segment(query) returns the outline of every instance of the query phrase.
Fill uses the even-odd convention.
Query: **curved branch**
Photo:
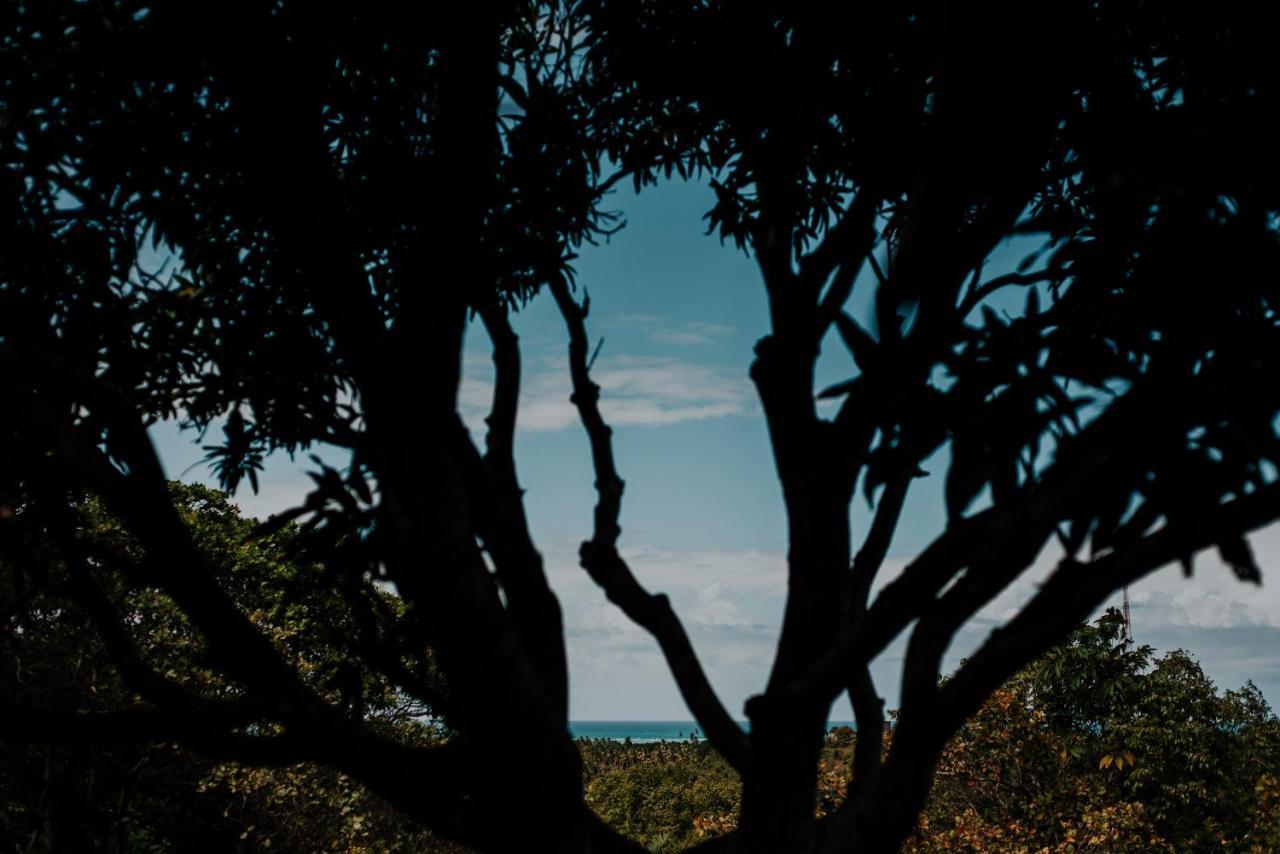
[[[741,771],[749,762],[749,745],[745,733],[729,715],[710,684],[686,632],[665,595],[646,592],[617,550],[623,482],[616,471],[611,444],[611,430],[598,410],[599,388],[590,378],[588,368],[588,341],[584,322],[589,308],[589,299],[580,306],[573,300],[563,277],[552,281],[550,288],[568,328],[570,370],[574,404],[589,438],[596,479],[598,499],[595,512],[593,539],[583,543],[580,552],[581,565],[606,594],[628,617],[651,633],[658,642],[685,701],[704,730],[709,741],[733,767]]]
[[[853,666],[847,689],[854,713],[857,733],[853,759],[853,774],[848,793],[850,799],[864,798],[876,789],[882,764],[882,734],[884,726],[884,702],[877,692],[868,661]],[[891,479],[880,499],[871,527],[852,564],[850,575],[850,614],[864,615],[871,585],[885,558],[894,532],[897,527],[914,472],[913,465]]]
[[[1133,390],[1111,406],[1075,438],[1069,450],[1064,449],[1036,483],[1020,492],[1017,499],[996,505],[954,522],[910,563],[899,576],[885,586],[863,615],[848,625],[831,648],[792,684],[802,694],[833,698],[847,685],[857,668],[873,659],[906,627],[935,605],[937,595],[964,567],[979,563],[991,568],[1001,559],[1001,544],[1022,542],[1035,532],[1052,531],[1052,527],[1097,471],[1124,451],[1114,445],[1113,427],[1126,423],[1149,406],[1150,400]]]
[[[856,732],[852,765],[853,775],[848,787],[847,795],[850,800],[859,800],[868,796],[876,789],[882,765],[882,746],[884,727],[884,700],[878,695],[868,664],[862,664],[847,689],[855,717]]]
[[[886,557],[901,516],[910,485],[915,473],[913,465],[890,480],[881,496],[869,530],[852,564],[851,571],[851,606],[854,613],[860,613],[865,609],[871,586]]]
[[[999,276],[979,285],[975,285],[962,301],[958,311],[961,317],[965,317],[982,303],[986,298],[1002,288],[1012,286],[1030,286],[1044,282],[1055,281],[1059,282],[1071,275],[1069,271],[1061,268],[1052,268],[1031,273],[1011,273]]]
[[[854,262],[868,256],[876,241],[875,221],[879,211],[879,198],[863,188],[856,196],[840,217],[838,222],[829,229],[819,244],[799,261],[799,275],[815,290],[840,266],[855,272],[860,265]],[[848,289],[841,293],[832,287],[822,305],[832,311],[840,310],[848,296]],[[855,277],[851,273],[844,287],[851,289]]]
[[[486,436],[486,462],[511,468],[510,475],[514,481],[514,437],[521,380],[521,361],[518,338],[510,324],[506,309],[494,304],[486,304],[477,310],[493,345],[492,357],[495,369],[495,379],[492,403],[489,415],[485,418],[488,429]]]
[[[118,470],[99,447],[87,440],[63,412],[16,383],[0,382],[0,391],[22,402],[14,408],[35,434],[49,436],[63,458],[144,543],[146,554],[142,568],[148,582],[156,584],[168,593],[208,640],[215,655],[228,672],[277,709],[284,718],[306,719],[315,723],[335,719],[340,714],[304,684],[263,633],[236,607],[208,570],[206,562],[169,500],[167,482],[150,440],[129,404],[98,380],[76,373],[69,363],[32,358],[42,366],[45,380],[60,379],[86,396],[108,427],[117,453],[129,467],[128,475]]]
[[[936,688],[927,713],[903,718],[895,734],[894,747],[886,766],[876,809],[870,811],[880,817],[874,833],[891,835],[907,826],[928,792],[935,757],[961,725],[977,710],[986,697],[1017,672],[1062,639],[1071,628],[1084,621],[1110,595],[1162,566],[1273,521],[1280,513],[1280,483],[1275,483],[1221,505],[1192,524],[1168,525],[1120,551],[1110,553],[1085,563],[1066,557],[1016,617],[995,631],[946,684]]]
[[[1241,536],[1280,517],[1280,483],[1274,483],[1224,504],[1190,524],[1167,525],[1132,545],[1084,563],[1069,558],[1063,560],[1025,607],[1005,625],[993,632],[942,691],[948,718],[964,720],[963,709],[978,703],[1018,669],[1052,646],[1064,633],[1087,618],[1109,595],[1158,569],[1232,537]]]
[[[918,616],[922,603],[928,603],[964,565],[971,545],[983,532],[994,526],[992,519],[996,514],[996,508],[991,508],[950,527],[909,564],[900,575],[882,589],[866,613],[848,625],[837,641],[822,658],[812,664],[793,685],[802,696],[835,697],[856,674],[854,669],[865,665],[873,659],[908,625]]]
[[[507,605],[560,721],[568,722],[568,677],[561,608],[547,580],[542,558],[531,537],[515,464],[514,442],[521,378],[521,360],[518,338],[510,324],[507,309],[491,301],[477,310],[493,345],[495,380],[491,410],[487,419],[486,452],[480,460],[469,438],[462,436],[460,457],[476,474],[470,478],[469,498],[475,505],[474,518],[507,598]]]

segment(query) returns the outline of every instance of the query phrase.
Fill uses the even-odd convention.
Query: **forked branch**
[[[993,633],[944,685],[936,685],[936,671],[924,674],[933,686],[928,706],[915,705],[913,715],[903,717],[895,733],[892,751],[882,773],[883,782],[871,813],[878,816],[875,834],[889,835],[908,826],[927,795],[937,754],[990,693],[1057,642],[1074,626],[1082,622],[1117,589],[1185,556],[1269,523],[1280,513],[1280,483],[1275,483],[1219,506],[1194,525],[1168,525],[1127,547],[1084,563],[1067,556],[1018,615]],[[911,643],[928,645],[930,638],[921,639],[918,630]],[[933,660],[934,650],[925,650],[921,657],[927,663]]]
[[[1026,606],[1004,626],[996,630],[943,689],[943,708],[947,710],[948,721],[958,726],[971,710],[1018,669],[1056,643],[1066,632],[1083,621],[1117,590],[1166,565],[1234,537],[1238,537],[1274,520],[1280,513],[1280,483],[1274,483],[1221,505],[1194,524],[1166,525],[1136,543],[1086,562],[1065,558]]]

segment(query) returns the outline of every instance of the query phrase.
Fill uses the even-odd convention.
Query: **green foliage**
[[[56,747],[5,742],[0,733],[0,849],[19,850],[191,851],[276,848],[282,850],[449,850],[342,773],[314,764],[258,768],[214,761],[168,743]],[[296,526],[254,537],[255,523],[242,517],[221,493],[196,485],[171,484],[172,496],[199,547],[219,570],[218,583],[314,686],[404,741],[422,743],[440,738],[418,715],[424,711],[356,661],[342,639],[350,635],[351,609],[329,586],[309,583],[322,568],[292,558],[300,544]],[[24,573],[0,572],[0,609],[5,616],[0,641],[0,684],[5,696],[43,708],[109,712],[137,701],[112,662],[84,609],[75,602],[19,589]],[[118,585],[106,591],[117,606],[140,658],[166,678],[205,698],[231,698],[243,692],[211,666],[205,641],[168,597],[151,587]],[[73,508],[98,560],[137,559],[138,550],[123,528],[93,500]],[[43,570],[57,577],[69,570],[53,560]],[[398,609],[398,600],[384,595],[385,608]]]
[[[1191,655],[1177,650],[1156,659],[1150,648],[1123,643],[1119,615],[1110,611],[1005,684],[947,746],[910,851],[1167,851],[1211,848],[1244,852],[1271,851],[1280,843],[1280,724],[1255,686],[1219,693]],[[83,749],[0,744],[0,843],[29,850],[84,849],[169,853],[211,847],[223,850],[453,851],[344,775],[313,763],[267,769],[213,761],[165,743]],[[735,828],[742,782],[705,741],[638,744],[579,739],[586,803],[609,825],[658,853],[679,850]],[[311,570],[287,559],[293,529],[252,540],[251,527],[217,492],[176,484],[173,491],[202,547],[228,556],[225,584],[320,685],[344,658],[325,628],[343,617],[339,603],[290,596],[292,578]],[[8,691],[27,686],[43,703],[106,708],[128,695],[74,607],[35,609],[3,642]],[[134,635],[151,660],[190,687],[206,692],[231,691],[202,666],[203,646],[167,600],[152,591],[128,591]],[[818,773],[818,813],[829,814],[844,800],[856,733],[843,728],[829,733]],[[365,715],[411,741],[440,737],[398,707],[393,693],[369,690]],[[81,506],[99,543],[126,550],[129,544],[116,524],[91,503]]]
[[[1233,851],[1264,850],[1275,832],[1275,772],[1280,766],[1280,724],[1255,686],[1219,693],[1190,654],[1177,650],[1155,659],[1149,647],[1132,648],[1123,642],[1120,615],[1111,610],[1010,680],[954,738],[941,758],[932,795],[912,850],[1098,850],[1123,851],[1219,849]]]
[[[1151,649],[1123,643],[1121,615],[1110,610],[1007,682],[949,743],[940,761],[930,799],[907,851],[1133,852],[1203,850],[1258,852],[1275,850],[1280,843],[1280,723],[1252,682],[1238,690],[1219,692],[1190,654],[1177,650],[1157,658]],[[738,780],[708,746],[677,743],[637,746],[581,740],[588,803],[608,824],[660,852],[730,831],[737,825]],[[828,814],[844,802],[857,735],[845,728],[829,732],[818,774],[818,814]],[[886,748],[892,750],[892,734],[885,734]]]
[[[722,829],[716,824],[736,812],[742,786],[735,772],[705,743],[676,742],[636,745],[583,739],[578,742],[584,763],[586,803],[604,820],[619,831],[658,852],[680,850]]]

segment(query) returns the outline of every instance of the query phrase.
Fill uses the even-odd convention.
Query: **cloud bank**
[[[614,315],[605,322],[606,329],[628,329],[641,332],[654,344],[670,346],[703,346],[712,344],[733,334],[735,330],[733,326],[701,320],[675,321],[655,315],[633,314]]]
[[[601,388],[601,408],[604,416],[614,427],[643,426],[662,426],[717,417],[748,415],[755,411],[754,392],[747,378],[719,367],[670,356],[602,355],[592,368],[592,378]],[[563,355],[531,359],[523,378],[518,418],[518,429],[530,431],[555,431],[578,426],[578,417],[570,397],[570,380]],[[467,425],[477,434],[483,432],[483,421],[491,402],[493,389],[492,368],[486,355],[468,353],[460,395],[460,408]]]
[[[1272,702],[1280,702],[1280,523],[1251,538],[1265,575],[1263,587],[1240,583],[1212,552],[1201,554],[1195,575],[1187,580],[1177,566],[1163,568],[1130,589],[1136,642],[1153,646],[1159,654],[1183,647],[1193,654],[1220,688],[1235,688],[1252,679]],[[744,700],[764,687],[779,629],[785,593],[785,558],[781,552],[718,550],[676,550],[633,546],[624,553],[637,576],[650,591],[667,593],[683,622],[711,680],[732,715],[740,716]],[[576,565],[574,549],[565,544],[547,553],[549,571],[564,606],[573,684],[573,716],[580,719],[684,719],[689,717],[654,641],[611,605]],[[1059,556],[1047,548],[1029,572],[999,595],[959,632],[946,658],[944,669],[952,669],[1031,598]],[[890,707],[897,705],[904,642],[900,639],[883,653],[872,668],[879,687]],[[908,561],[903,557],[887,561],[879,586],[891,580]],[[843,698],[833,712],[833,720],[850,716]],[[1119,593],[1103,607],[1120,605]]]

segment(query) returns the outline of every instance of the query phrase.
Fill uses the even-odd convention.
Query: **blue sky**
[[[590,335],[605,340],[593,373],[603,390],[602,409],[614,426],[618,467],[627,484],[622,517],[624,553],[647,588],[669,593],[730,712],[763,686],[782,610],[786,524],[765,428],[747,373],[754,343],[768,328],[764,293],[755,264],[743,253],[703,235],[702,216],[713,198],[703,185],[669,182],[636,196],[624,191],[611,198],[628,223],[605,247],[587,247],[576,264],[579,284],[591,293]],[[564,327],[547,294],[534,300],[516,319],[526,365],[516,452],[531,525],[565,609],[571,672],[571,717],[582,720],[639,719],[675,720],[689,718],[653,641],[610,605],[576,565],[576,545],[589,534],[594,496],[587,444],[568,398]],[[1268,570],[1280,566],[1280,527],[1257,534],[1253,542],[1268,582],[1261,588],[1240,585],[1213,555],[1201,556],[1196,577],[1188,581],[1169,567],[1131,590],[1137,640],[1163,649],[1184,648],[1197,655],[1220,687],[1236,687],[1251,677],[1274,703],[1280,696],[1280,596]],[[887,579],[939,531],[945,519],[940,495],[945,458],[925,465],[935,476],[917,482],[885,569]],[[247,514],[263,516],[300,502],[308,487],[304,464],[273,457],[266,466],[259,495],[242,492],[235,497]],[[1031,573],[989,606],[957,639],[948,661],[951,667],[1027,597],[1056,556],[1044,553]],[[462,393],[463,415],[475,431],[481,428],[491,377],[487,339],[478,325],[468,335]],[[164,425],[153,431],[172,477],[202,457],[190,437]],[[889,649],[874,669],[889,706],[896,705],[901,644]],[[819,386],[848,377],[853,365],[838,347],[830,347],[819,364]],[[865,503],[855,503],[855,534],[865,529]],[[184,478],[210,481],[209,471],[197,464]],[[843,699],[831,718],[852,717]],[[993,267],[1021,256],[1010,249]]]

